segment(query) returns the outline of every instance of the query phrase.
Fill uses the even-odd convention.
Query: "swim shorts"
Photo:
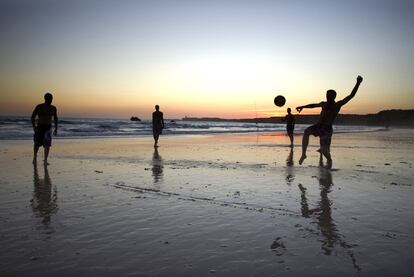
[[[294,130],[294,125],[287,125],[286,128],[288,134],[293,134]]]
[[[153,125],[153,134],[154,136],[161,135],[162,133],[162,129],[163,129],[161,125]]]
[[[322,124],[318,123],[307,128],[306,131],[315,136],[320,138],[320,145],[323,146],[330,146],[332,137],[333,131],[332,125],[330,125]]]
[[[41,146],[46,147],[50,147],[51,145],[52,140],[51,125],[39,125],[34,135],[34,142],[35,146],[39,147]]]

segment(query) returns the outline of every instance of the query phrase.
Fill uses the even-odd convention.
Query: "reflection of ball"
[[[275,105],[280,107],[284,106],[284,105],[286,102],[286,100],[284,96],[280,95],[279,95],[275,97],[274,102]]]

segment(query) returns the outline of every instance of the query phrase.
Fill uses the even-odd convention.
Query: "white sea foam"
[[[125,119],[105,119],[71,118],[61,118],[59,122],[59,137],[68,138],[108,137],[139,136],[148,136],[152,134],[152,128],[151,121],[147,120],[136,122]],[[226,122],[190,121],[174,120],[176,121],[166,120],[163,135],[207,134],[228,133],[271,133],[280,134],[286,132],[285,124],[281,123],[258,123]],[[0,117],[0,139],[31,139],[33,135],[30,119],[25,117]],[[378,130],[378,127],[358,126],[334,126],[335,132],[350,132],[373,131]],[[295,128],[295,133],[301,133],[309,125],[297,124]]]

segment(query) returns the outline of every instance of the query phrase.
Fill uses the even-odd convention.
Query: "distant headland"
[[[339,114],[335,121],[335,125],[353,125],[376,126],[394,126],[414,128],[414,110],[385,110],[374,114],[359,115],[351,114]],[[185,117],[181,120],[188,121],[203,121],[226,122],[236,122],[259,123],[285,123],[281,121],[284,116],[278,116],[280,117],[257,118],[235,119],[225,119],[213,117]],[[295,114],[295,120],[297,124],[313,124],[318,121],[320,115],[305,115]]]
[[[130,121],[141,121],[141,119],[135,116],[132,116],[130,119]]]

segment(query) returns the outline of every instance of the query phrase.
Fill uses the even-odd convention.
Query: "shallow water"
[[[225,135],[162,137],[158,150],[153,150],[151,138],[129,139],[59,140],[54,143],[48,168],[38,163],[37,169],[31,165],[31,141],[3,141],[0,148],[1,158],[0,203],[1,237],[0,263],[1,271],[7,276],[103,275],[162,276],[347,276],[409,276],[413,275],[414,231],[413,143],[414,133],[410,130],[393,130],[388,132],[349,134],[335,134],[332,147],[335,169],[328,171],[318,167],[317,140],[312,138],[308,156],[303,166],[296,165],[301,151],[298,144],[292,151],[286,145],[288,140],[285,136]]]
[[[98,119],[86,118],[61,118],[59,121],[59,138],[91,138],[104,137],[108,138],[146,136],[152,135],[152,124],[150,120],[145,120],[137,122],[126,119],[106,119],[102,118]],[[171,120],[166,119],[163,131],[164,135],[214,134],[227,133],[264,133],[269,132],[283,134],[287,131],[285,122],[275,123],[257,123],[229,122],[195,121]],[[0,140],[31,139],[33,135],[30,118],[28,117],[8,117],[0,116]],[[382,127],[362,126],[349,126],[339,125],[334,127],[335,132],[368,132],[380,129]],[[308,126],[304,124],[296,124],[295,130],[299,133],[303,131]]]

